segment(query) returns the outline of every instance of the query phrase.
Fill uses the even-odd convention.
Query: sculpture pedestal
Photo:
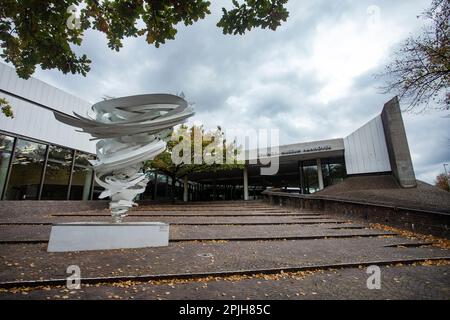
[[[66,252],[96,250],[121,249],[168,246],[169,238],[169,225],[165,223],[155,222],[139,222],[117,223],[91,222],[77,222],[73,223],[61,223],[53,224],[47,250],[49,252]]]

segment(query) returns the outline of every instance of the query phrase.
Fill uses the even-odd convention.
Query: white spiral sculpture
[[[182,123],[194,114],[193,110],[182,97],[166,94],[147,94],[110,99],[92,105],[93,114],[88,114],[87,118],[74,112],[75,117],[54,113],[55,118],[61,122],[81,129],[80,131],[90,133],[94,140],[99,140],[96,145],[97,160],[90,161],[95,173],[95,181],[105,189],[98,198],[111,197],[110,207],[113,220],[118,223],[122,221],[130,207],[136,205],[133,200],[139,194],[144,193],[148,180],[142,169],[144,161],[152,159],[166,149],[166,141],[175,125]]]

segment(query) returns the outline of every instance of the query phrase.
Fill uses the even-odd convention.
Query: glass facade
[[[321,168],[323,180],[324,187],[327,187],[343,181],[347,174],[345,165],[345,161],[344,157],[338,157],[334,158],[327,158],[321,159]],[[317,160],[315,159],[313,160],[302,161],[299,163],[300,179],[300,183],[302,191],[301,193],[307,194],[311,194],[316,192],[320,190],[318,172]]]
[[[0,198],[3,193],[4,187],[6,182],[8,170],[10,163],[10,161],[14,144],[14,139],[15,138],[4,135],[0,135]]]
[[[29,140],[0,133],[0,195],[2,200],[96,200],[104,189],[95,182],[94,173],[88,160],[96,159],[94,155],[63,147]],[[323,186],[326,187],[343,181],[347,174],[344,157],[322,158],[320,168],[316,159],[302,161],[298,162],[298,170],[296,174],[290,168],[287,173],[273,176],[273,181],[269,181],[268,177],[252,177],[253,182],[249,187],[249,195],[255,198],[268,186],[284,188],[285,190],[311,194],[320,190],[319,169],[322,172]],[[177,178],[173,186],[171,177],[151,169],[146,172],[149,179],[146,191],[139,196],[139,200],[167,200],[173,197],[179,200],[183,199],[183,183],[181,178]],[[242,198],[243,194],[242,185],[231,184],[216,186],[206,184],[190,185],[189,194],[190,199],[197,200],[222,200]]]
[[[63,200],[67,199],[73,155],[73,150],[51,145],[49,148],[48,156],[45,171],[42,192],[40,198],[44,200]]]
[[[13,152],[12,163],[4,194],[4,199],[9,200],[36,200],[39,198],[39,194],[47,149],[46,145],[22,139],[17,139],[14,151]]]
[[[94,155],[54,145],[50,145],[4,134],[0,134],[0,199],[7,200],[86,200],[95,199],[93,189],[93,172],[89,165],[88,160],[95,159]],[[98,195],[103,189],[97,185],[95,194]]]
[[[89,165],[89,160],[93,160],[95,158],[93,155],[82,153],[77,151],[75,154],[75,158],[72,177],[70,193],[70,200],[87,200],[91,199],[91,192],[93,180],[93,172]]]
[[[70,193],[70,200],[89,200],[91,197],[91,188],[93,180],[93,173],[92,169],[75,166],[73,170],[72,183]]]
[[[324,185],[326,187],[342,182],[347,175],[345,164],[345,160],[344,157],[339,157],[335,158],[322,159],[321,164],[322,162],[322,170]]]
[[[318,171],[317,164],[316,160],[311,160],[309,161],[304,161],[303,166],[303,179],[304,179],[303,183],[304,193],[309,194],[319,191],[319,186]]]

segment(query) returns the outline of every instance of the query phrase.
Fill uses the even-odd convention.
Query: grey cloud
[[[230,0],[213,1],[211,16],[189,27],[180,26],[175,41],[169,41],[158,49],[147,44],[144,38],[126,39],[120,52],[114,52],[107,48],[105,37],[97,32],[88,32],[82,47],[76,51],[87,54],[92,60],[92,69],[86,78],[71,75],[64,76],[55,71],[39,71],[36,76],[54,85],[92,102],[99,101],[104,94],[116,96],[155,92],[185,93],[188,100],[195,102],[196,115],[194,121],[201,122],[208,127],[219,125],[224,127],[279,128],[281,143],[288,143],[346,136],[380,112],[383,105],[392,96],[380,94],[377,90],[381,80],[373,78],[373,74],[382,69],[389,58],[387,52],[375,66],[353,77],[349,88],[341,96],[324,103],[318,100],[318,95],[329,80],[323,79],[312,64],[318,25],[328,26],[331,32],[344,22],[363,21],[367,18],[367,8],[371,5],[380,6],[382,27],[403,29],[406,33],[417,30],[422,22],[415,17],[429,5],[429,0],[400,1],[382,0],[353,1],[349,0],[332,1],[328,0],[289,1],[290,19],[275,32],[267,30],[255,30],[243,36],[225,36],[215,25],[219,19],[222,5],[229,6]],[[405,115],[405,123],[417,173],[419,177],[431,182],[444,161],[450,162],[449,146],[442,146],[448,136],[448,120],[443,122],[440,114],[425,117]],[[337,49],[330,44],[326,49],[332,52]]]

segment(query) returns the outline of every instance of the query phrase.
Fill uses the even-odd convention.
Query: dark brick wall
[[[0,214],[15,214],[19,215],[36,214],[42,213],[43,215],[47,214],[56,213],[75,212],[105,209],[109,207],[109,200],[105,201],[101,200],[91,201],[42,201],[25,200],[23,201],[0,201]]]
[[[396,207],[365,203],[322,198],[310,196],[285,194],[266,192],[264,193],[264,201],[276,206],[285,206],[300,210],[311,211],[324,211],[331,214],[336,214],[343,215],[353,220],[359,220],[372,223],[379,223],[428,235],[433,235],[450,239],[450,214]]]

